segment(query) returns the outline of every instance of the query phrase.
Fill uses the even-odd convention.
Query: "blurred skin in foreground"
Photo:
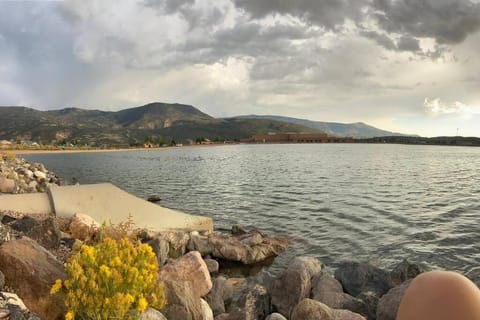
[[[457,273],[441,271],[433,271],[419,275],[414,279],[403,297],[398,311],[396,320],[480,320],[480,291],[477,286],[465,277]]]

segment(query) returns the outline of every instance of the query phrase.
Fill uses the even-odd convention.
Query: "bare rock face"
[[[323,270],[320,275],[316,276],[312,281],[312,299],[321,302],[334,309],[346,309],[358,313],[367,314],[367,309],[365,303],[361,300],[347,294],[343,292],[343,289],[340,283],[332,276]]]
[[[409,286],[412,280],[408,280],[402,284],[393,288],[388,291],[388,293],[381,297],[378,303],[377,308],[376,318],[380,320],[395,320],[402,298]]]
[[[168,320],[204,320],[201,301],[199,297],[195,295],[191,282],[183,281],[164,281],[164,290],[167,302],[167,303],[162,312]]]
[[[214,320],[214,317],[213,312],[209,305],[205,300],[201,299],[200,299],[202,310],[202,315],[204,320]]]
[[[167,280],[174,281],[186,281],[191,283],[193,288],[194,294],[199,298],[208,294],[208,293],[212,288],[212,283],[209,271],[199,252],[192,251],[168,264],[163,267],[159,273],[159,278],[163,281]]]
[[[65,279],[66,275],[63,266],[56,260],[54,256],[30,238],[24,237],[22,239],[6,242],[0,246],[0,269],[4,273],[6,280],[6,284],[14,289],[17,294],[21,297],[29,309],[36,313],[43,319],[62,319],[65,312],[65,308],[62,300],[57,296],[50,295],[50,288],[56,279]]]
[[[297,257],[287,269],[282,272],[279,276],[270,283],[269,287],[272,297],[272,303],[283,316],[289,317],[291,311],[297,304],[305,298],[309,298],[312,285],[312,278],[320,273],[322,268],[321,263],[316,259],[309,257]]]

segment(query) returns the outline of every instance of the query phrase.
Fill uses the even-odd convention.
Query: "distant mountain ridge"
[[[23,107],[0,107],[0,140],[26,140],[44,143],[59,142],[63,141],[68,142],[74,141],[80,144],[98,144],[125,145],[142,143],[147,136],[161,137],[166,144],[173,140],[179,142],[194,141],[198,138],[218,139],[222,140],[247,139],[256,134],[266,134],[270,132],[318,132],[318,130],[300,125],[266,119],[244,119],[240,118],[216,119],[190,105],[161,103],[155,102],[143,106],[126,109],[114,112],[75,108],[69,108],[58,110],[40,111],[35,109]]]
[[[282,133],[310,133],[321,132],[340,137],[369,138],[381,136],[405,136],[401,134],[381,130],[362,123],[349,124],[322,122],[278,116],[261,116],[255,115],[226,118],[215,118],[190,105],[154,102],[142,106],[125,109],[118,111],[105,111],[88,109],[72,108],[44,111],[23,107],[0,107],[0,139],[34,141],[42,143],[63,142],[71,142],[94,145],[106,144],[121,146],[142,143],[146,137],[161,137],[166,144],[173,140],[180,142],[194,141],[199,138],[207,138],[211,140],[235,140],[248,139],[257,134]]]
[[[268,119],[306,126],[313,129],[322,131],[330,135],[341,137],[366,138],[370,138],[388,136],[409,136],[405,134],[387,131],[368,125],[362,122],[354,123],[346,123],[328,122],[314,121],[303,119],[282,116],[268,115],[245,115],[238,118],[251,119]]]

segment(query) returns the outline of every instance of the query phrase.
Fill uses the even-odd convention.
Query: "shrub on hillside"
[[[149,306],[160,309],[165,305],[165,298],[162,285],[157,282],[158,268],[157,260],[150,245],[133,242],[126,238],[117,240],[107,237],[93,246],[82,245],[79,250],[70,257],[66,264],[67,280],[57,280],[51,289],[51,294],[62,294],[68,311],[64,319],[68,320],[77,319],[92,319],[96,320],[111,319],[134,319]]]

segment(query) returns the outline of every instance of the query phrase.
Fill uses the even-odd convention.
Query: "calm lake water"
[[[217,228],[229,228],[234,224],[253,226],[272,233],[289,236],[293,242],[288,252],[277,259],[271,270],[283,267],[293,256],[305,254],[317,257],[324,263],[333,267],[340,261],[350,259],[373,262],[381,267],[389,268],[404,258],[437,267],[460,271],[478,282],[480,278],[480,148],[425,146],[343,144],[244,145],[114,153],[27,155],[27,159],[42,163],[68,181],[75,178],[82,184],[104,182],[110,182],[142,198],[155,194],[162,195],[161,205],[190,213],[211,216]]]

